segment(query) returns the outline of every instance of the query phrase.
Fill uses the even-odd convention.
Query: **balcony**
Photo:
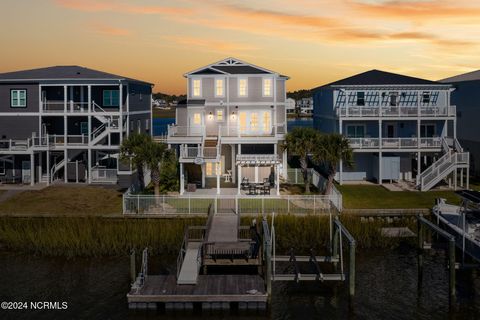
[[[286,133],[286,124],[282,123],[275,126],[266,126],[268,127],[262,126],[263,127],[257,126],[219,126],[219,136],[224,137],[267,137],[271,136],[282,135]]]
[[[218,160],[220,154],[220,150],[219,146],[215,147],[197,147],[199,146],[189,147],[181,144],[180,149],[180,160],[193,160],[197,158],[202,158],[205,160]]]
[[[379,107],[357,106],[348,106],[346,107],[336,107],[336,115],[339,117],[350,117],[354,118],[361,117],[383,117],[387,118],[404,117],[456,117],[456,106],[443,107],[427,106],[414,107],[408,106],[385,106]]]
[[[410,138],[349,138],[351,148],[356,149],[365,149],[369,150],[374,149],[414,149],[418,148],[425,149],[442,149],[442,137],[420,138],[412,137]]]
[[[171,125],[169,126],[168,127],[168,137],[201,137],[205,135],[205,126],[181,126]]]
[[[41,103],[43,113],[77,113],[87,113],[90,109],[94,112],[106,113],[111,112],[118,112],[120,108],[116,107],[103,107],[99,106],[96,102],[92,100],[91,105],[91,109],[88,102],[79,102],[71,100],[66,101],[62,100],[43,100]]]

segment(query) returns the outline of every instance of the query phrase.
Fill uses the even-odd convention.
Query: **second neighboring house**
[[[198,188],[210,190],[214,193],[220,194],[223,187],[230,188],[229,192],[238,193],[256,191],[243,189],[264,183],[276,189],[275,193],[279,193],[279,177],[286,174],[286,152],[282,151],[280,145],[283,140],[287,129],[285,108],[286,96],[285,84],[288,77],[267,69],[233,58],[228,58],[184,74],[187,79],[187,100],[177,106],[176,113],[176,125],[168,127],[168,144],[178,146],[180,167],[180,193]],[[266,187],[262,192],[270,192],[270,187]]]
[[[457,179],[461,185],[468,184],[468,153],[464,152],[456,138],[456,110],[450,101],[451,85],[377,70],[370,70],[314,89],[314,126],[321,131],[329,133],[334,132],[347,136],[354,153],[354,168],[347,168],[341,162],[336,179],[341,183],[351,181],[374,180],[380,184],[385,181],[397,181],[402,180],[414,183],[420,190],[427,190],[446,179],[456,186]]]
[[[457,136],[463,147],[470,152],[470,166],[472,174],[480,177],[480,128],[478,122],[480,118],[480,70],[477,71],[471,72],[451,77],[446,79],[440,80],[440,82],[452,84],[455,89],[452,93],[452,103],[456,105],[457,113]]]
[[[312,115],[313,113],[314,104],[313,103],[313,97],[308,97],[310,98],[303,98],[299,100],[296,101],[298,110],[300,110],[300,114],[303,115]]]
[[[295,114],[296,112],[296,104],[294,99],[292,98],[287,98],[286,101],[285,106],[287,115],[288,114]]]
[[[28,184],[43,183],[49,184],[55,181],[97,183],[117,183],[126,187],[130,186],[134,173],[131,167],[119,161],[119,148],[123,140],[133,132],[151,134],[152,122],[151,113],[152,85],[146,82],[78,66],[57,66],[51,67],[0,74],[0,183]]]

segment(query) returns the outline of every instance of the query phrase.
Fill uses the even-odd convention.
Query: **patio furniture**
[[[244,177],[242,180],[241,185],[241,189],[244,190],[248,190],[249,188],[249,182],[248,178]]]
[[[253,183],[249,184],[248,185],[248,195],[256,195],[256,185]]]
[[[225,182],[231,182],[231,170],[227,170],[227,173],[223,174],[223,176],[225,180]]]
[[[270,185],[269,183],[265,183],[263,186],[263,194],[265,195],[269,194],[267,195],[270,195]]]

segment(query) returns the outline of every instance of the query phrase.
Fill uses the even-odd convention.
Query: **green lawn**
[[[342,186],[337,186],[343,197],[343,207],[349,209],[374,209],[379,208],[383,209],[390,208],[431,208],[434,204],[436,198],[445,198],[450,203],[459,203],[459,197],[452,191],[429,191],[425,192],[413,191],[401,191],[397,192],[389,191],[380,186],[364,185],[344,185]]]
[[[112,188],[108,188],[89,186],[78,186],[70,185],[68,186],[54,186],[46,188],[42,190],[29,191],[25,191],[10,198],[0,204],[0,213],[13,214],[87,214],[91,215],[100,214],[122,214],[122,193]]]

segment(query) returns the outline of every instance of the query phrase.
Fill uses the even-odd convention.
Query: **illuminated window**
[[[251,123],[251,128],[252,130],[256,130],[258,127],[258,113],[251,113],[251,117],[250,121],[251,119],[250,125]]]
[[[218,97],[223,97],[224,95],[224,79],[215,79],[215,96]]]
[[[220,175],[221,173],[222,163],[221,161],[217,163],[207,162],[206,165],[206,176],[216,176],[217,174]]]
[[[209,162],[207,162],[206,165],[206,175],[208,176],[212,176],[213,174],[213,163]]]
[[[247,116],[246,112],[240,112],[239,117],[239,121],[240,129],[242,132],[246,130],[247,122]]]
[[[224,120],[224,116],[223,111],[222,109],[217,109],[216,111],[217,121],[222,121]]]
[[[265,133],[269,133],[271,129],[271,116],[270,112],[264,112],[263,115],[263,128]]]
[[[246,78],[242,78],[244,79],[239,79],[238,86],[238,96],[242,97],[246,97],[248,94],[248,83]]]
[[[200,97],[201,95],[201,79],[194,79],[193,82],[193,96],[196,97]]]
[[[270,78],[264,78],[263,81],[263,96],[267,97],[271,97],[272,95],[272,79]]]
[[[193,123],[196,125],[200,125],[201,123],[201,114],[199,113],[195,113],[193,119]]]

